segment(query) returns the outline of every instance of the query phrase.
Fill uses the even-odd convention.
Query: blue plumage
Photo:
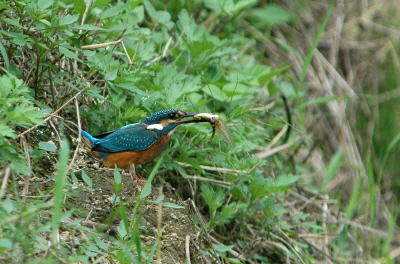
[[[147,129],[147,125],[158,124],[164,120],[178,118],[180,110],[174,109],[170,109],[166,110],[163,110],[156,113],[139,123],[127,125],[118,129],[107,132],[100,135],[93,136],[82,130],[82,136],[88,139],[91,144],[92,151],[98,151],[102,157],[102,153],[112,153],[126,151],[140,151],[149,148],[151,145],[160,141],[162,135],[167,135],[172,130],[180,124],[179,122],[167,124],[162,130],[151,130]]]
[[[177,113],[181,110],[175,109],[166,109],[168,110],[164,110],[157,112],[143,121],[143,123],[150,124],[157,124],[166,119],[174,119],[177,117]]]
[[[142,123],[135,124],[123,127],[114,131],[103,138],[99,139],[93,143],[92,150],[95,151],[110,153],[126,151],[140,151],[145,149],[149,147],[154,143],[160,140],[161,131],[153,130],[148,130],[146,124]]]
[[[87,132],[83,130],[81,130],[81,135],[87,139],[88,139],[89,143],[90,142],[92,148],[93,146],[96,141],[99,141],[97,140],[99,139],[95,138]]]
[[[157,112],[140,123],[131,124],[99,135],[93,136],[87,132],[82,130],[81,133],[86,144],[90,146],[92,155],[102,159],[103,164],[111,169],[116,165],[118,168],[131,170],[133,178],[134,176],[140,184],[140,175],[136,169],[137,165],[143,164],[151,161],[161,153],[167,146],[170,138],[176,127],[182,124],[198,122],[202,122],[202,120],[183,120],[183,118],[194,117],[197,113],[186,112],[176,109],[170,109]]]

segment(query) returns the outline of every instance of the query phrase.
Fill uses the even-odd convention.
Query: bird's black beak
[[[183,124],[194,123],[203,122],[209,122],[206,120],[196,120],[192,119],[190,120],[183,120],[178,123]],[[182,118],[190,117],[194,117],[196,115],[200,113],[192,112],[185,112],[185,114]]]

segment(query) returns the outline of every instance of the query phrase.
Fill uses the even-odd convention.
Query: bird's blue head
[[[196,120],[183,120],[183,118],[196,116],[195,115],[198,113],[187,112],[181,111],[183,110],[173,109],[166,109],[168,110],[164,110],[157,112],[143,121],[143,123],[147,124],[148,125],[157,125],[157,124],[162,126],[162,132],[163,134],[167,134],[171,131],[172,131],[178,126],[185,123],[189,123],[196,122]]]

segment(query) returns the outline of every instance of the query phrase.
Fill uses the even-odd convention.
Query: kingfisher
[[[143,185],[140,179],[144,179],[137,170],[136,166],[149,162],[156,158],[167,146],[171,136],[179,125],[197,122],[205,122],[202,120],[184,120],[184,118],[193,117],[198,113],[187,112],[176,109],[170,109],[157,112],[141,122],[127,125],[122,127],[99,135],[93,136],[84,130],[80,131],[84,141],[90,148],[93,155],[101,160],[104,165],[113,169],[115,165],[121,169],[129,170],[133,178],[135,178],[140,185]]]

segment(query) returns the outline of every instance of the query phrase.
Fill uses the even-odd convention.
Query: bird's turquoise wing
[[[129,125],[113,131],[107,132],[104,134],[95,137],[101,138],[94,143],[92,150],[106,153],[110,153],[126,151],[140,151],[146,149],[156,142],[159,142],[161,134],[159,130],[148,130],[147,125],[141,123]]]
[[[129,128],[131,128],[142,125],[139,123],[133,123],[135,124],[130,124],[120,128],[110,131],[103,133],[99,135],[92,136],[93,138],[100,139],[104,138],[109,135],[119,130]]]

